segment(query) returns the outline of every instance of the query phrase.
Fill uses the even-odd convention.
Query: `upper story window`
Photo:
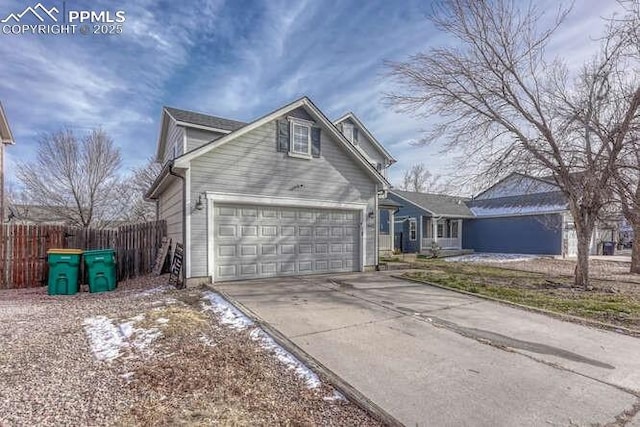
[[[297,121],[291,121],[291,136],[290,153],[293,154],[307,156],[311,156],[311,126]]]
[[[357,145],[357,129],[350,123],[343,123],[342,126],[343,134],[347,140],[351,142],[355,145]]]

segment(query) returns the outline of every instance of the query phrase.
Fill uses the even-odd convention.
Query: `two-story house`
[[[157,202],[158,218],[167,220],[168,238],[185,246],[184,275],[188,281],[218,281],[333,272],[363,271],[378,265],[378,217],[379,201],[387,192],[386,168],[395,161],[351,112],[333,123],[306,96],[248,123],[165,107],[162,112],[160,133],[157,148],[157,160],[165,165],[146,197]]]

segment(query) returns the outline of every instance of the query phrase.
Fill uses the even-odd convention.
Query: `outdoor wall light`
[[[195,205],[195,209],[198,210],[203,210],[204,208],[204,204],[202,200],[202,196],[200,195],[199,194],[198,199]]]
[[[376,214],[372,211],[371,210],[368,214],[368,218],[371,219],[373,219],[375,215]]]

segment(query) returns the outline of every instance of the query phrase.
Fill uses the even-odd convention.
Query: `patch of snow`
[[[155,295],[160,293],[164,293],[166,291],[170,289],[169,285],[162,285],[141,291],[137,293],[136,294],[137,297],[141,297]]]
[[[204,292],[203,297],[210,302],[211,305],[203,304],[203,309],[213,311],[218,316],[221,323],[237,330],[243,330],[255,324],[252,321],[227,301],[218,294],[211,292]]]
[[[152,343],[162,335],[161,331],[155,328],[145,329],[140,328],[135,330],[135,337],[133,341],[133,345],[139,350],[147,353],[151,352],[149,348]]]
[[[215,346],[215,344],[212,339],[204,335],[202,335],[199,337],[199,341],[200,341],[207,346],[211,347]]]
[[[156,319],[156,323],[162,324],[166,324],[170,321],[169,320],[168,318],[161,317]]]
[[[321,384],[319,377],[298,359],[275,342],[272,337],[268,335],[265,331],[257,327],[251,331],[250,336],[253,340],[258,342],[261,347],[272,352],[279,361],[287,367],[287,369],[294,370],[297,375],[303,379],[308,388],[313,389],[319,387]]]
[[[83,323],[85,330],[89,340],[91,349],[96,359],[103,361],[111,361],[120,356],[122,348],[128,345],[123,339],[118,327],[114,325],[113,321],[105,316],[94,316],[96,317],[86,318]]]
[[[124,379],[127,383],[130,383],[132,381],[134,374],[133,372],[127,372],[125,373],[120,375],[120,377]]]
[[[319,377],[299,360],[294,356],[279,345],[265,331],[259,327],[255,326],[254,322],[246,316],[231,304],[219,295],[213,292],[205,292],[203,295],[205,299],[209,301],[211,305],[203,304],[204,309],[213,311],[218,317],[222,324],[237,330],[245,330],[250,327],[253,327],[250,332],[250,338],[255,341],[263,348],[271,352],[276,358],[289,369],[294,370],[297,375],[304,380],[308,388],[313,389],[319,387],[321,384]],[[204,342],[201,336],[200,340]]]
[[[328,396],[323,397],[323,400],[332,402],[337,401],[345,401],[347,400],[345,396],[343,394],[336,390],[334,390],[332,394]]]
[[[120,331],[123,336],[128,339],[129,338],[133,335],[135,329],[133,326],[133,322],[124,322],[119,325]]]
[[[144,319],[144,315],[141,314],[131,318],[126,321],[116,325],[113,320],[105,316],[98,316],[85,319],[83,323],[86,332],[89,339],[91,348],[96,359],[103,361],[111,361],[120,356],[124,349],[133,347],[140,351],[149,354],[151,343],[162,335],[161,331],[156,328],[147,329],[141,328],[136,328],[134,324]]]
[[[473,253],[475,254],[461,255],[461,256],[442,258],[448,262],[463,262],[476,263],[487,262],[502,263],[511,262],[528,261],[542,257],[540,255],[520,254],[496,253]]]

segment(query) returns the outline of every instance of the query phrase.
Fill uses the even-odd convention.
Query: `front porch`
[[[434,247],[440,250],[458,250],[462,249],[462,219],[440,218],[434,218],[421,216],[422,226],[422,234],[420,244],[420,252],[431,252]]]
[[[384,199],[379,201],[378,220],[379,225],[378,230],[378,243],[379,253],[384,256],[392,254],[395,249],[394,241],[395,233],[395,214],[401,205],[400,204],[389,199]]]

